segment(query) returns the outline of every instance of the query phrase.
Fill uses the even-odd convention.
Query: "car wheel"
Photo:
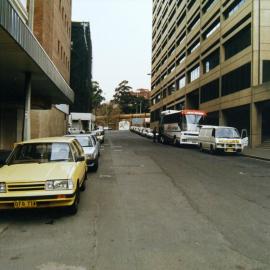
[[[96,164],[93,166],[93,170],[95,173],[98,169],[99,165],[98,160],[94,163]]]
[[[210,148],[210,153],[212,154],[216,153],[215,152],[213,145],[211,145]]]
[[[67,208],[69,209],[67,209],[69,214],[74,215],[77,213],[80,200],[80,190],[79,185],[77,185],[76,192],[75,199],[72,205]]]
[[[201,143],[200,142],[199,148],[200,152],[203,152],[203,147]]]

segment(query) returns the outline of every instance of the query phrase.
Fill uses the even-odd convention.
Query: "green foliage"
[[[92,87],[91,98],[92,108],[95,110],[101,105],[102,101],[106,100],[105,99],[103,96],[103,91],[100,87],[98,82],[94,81],[92,83]]]
[[[122,113],[128,114],[141,113],[149,112],[149,101],[143,97],[138,97],[134,95],[131,94],[131,92],[132,88],[128,85],[128,81],[124,80],[119,84],[115,90],[114,99],[114,103],[118,104],[120,108]]]

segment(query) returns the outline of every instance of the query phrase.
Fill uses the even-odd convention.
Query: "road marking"
[[[99,175],[99,178],[112,178],[112,175]]]
[[[37,267],[40,270],[87,270],[86,268],[79,266],[70,266],[63,264],[55,263],[53,262],[49,262],[51,263],[41,265]]]

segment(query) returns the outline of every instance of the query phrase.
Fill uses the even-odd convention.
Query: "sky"
[[[150,76],[148,75],[151,71],[151,46],[152,0],[72,0],[72,21],[83,21],[90,22],[93,51],[93,80],[98,81],[104,93],[106,100],[111,100],[114,93],[114,90],[121,81],[125,80],[129,81],[129,84],[133,89],[144,88],[150,89]]]

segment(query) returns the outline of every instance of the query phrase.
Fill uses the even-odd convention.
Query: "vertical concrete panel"
[[[262,132],[262,112],[259,106],[253,103],[250,106],[250,120],[251,122],[250,129],[251,147],[253,148],[261,144]]]

